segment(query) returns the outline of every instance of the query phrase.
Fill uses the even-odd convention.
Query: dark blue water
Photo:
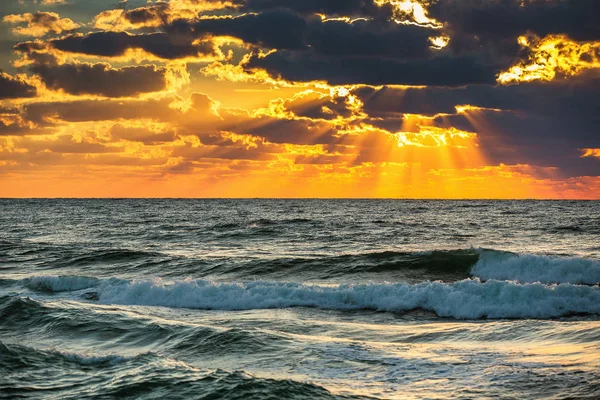
[[[237,398],[242,399],[285,398],[600,398],[600,202],[327,200],[0,200],[0,398]]]

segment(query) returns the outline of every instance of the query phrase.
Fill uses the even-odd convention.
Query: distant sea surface
[[[55,399],[109,398],[162,399],[292,399],[379,398],[392,399],[507,398],[600,399],[600,202],[551,201],[252,200],[20,200],[0,199],[0,398]]]

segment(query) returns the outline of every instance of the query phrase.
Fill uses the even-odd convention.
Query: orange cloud
[[[271,102],[268,107],[251,110],[230,109],[200,92],[184,97],[172,95],[153,98],[51,102],[34,101],[0,115],[8,122],[33,124],[37,136],[12,135],[0,139],[0,179],[3,183],[0,195],[18,196],[28,192],[30,196],[53,196],[59,187],[63,196],[117,196],[250,197],[336,197],[531,198],[594,197],[600,184],[593,178],[561,179],[557,170],[526,165],[490,165],[479,145],[479,134],[452,127],[441,128],[433,123],[436,117],[408,116],[396,130],[388,130],[371,125],[374,120],[364,113],[361,102],[349,88],[320,85]],[[478,107],[460,106],[460,114],[481,112]],[[111,180],[125,182],[129,185],[111,184]]]
[[[14,25],[25,25],[12,28],[12,32],[16,34],[28,36],[40,37],[50,33],[54,33],[58,34],[75,30],[81,26],[68,18],[61,18],[57,13],[49,12],[39,12],[34,13],[15,14],[7,15],[3,18],[3,22]]]
[[[127,30],[134,30],[144,28],[157,28],[178,19],[193,19],[198,17],[199,13],[227,8],[234,8],[234,5],[228,1],[181,0],[180,1],[162,2],[128,10],[118,9],[107,10],[102,12],[95,17],[93,21],[94,27],[98,29],[122,31]]]
[[[582,153],[581,157],[583,158],[586,157],[593,157],[600,158],[600,149],[596,148],[590,148],[586,149],[582,149]]]
[[[539,80],[546,81],[551,81],[557,78],[575,76],[587,70],[600,68],[600,42],[576,42],[563,35],[551,35],[541,38],[534,35],[518,37],[519,44],[529,52],[527,59],[518,63],[499,75],[497,79],[499,83],[506,84]]]

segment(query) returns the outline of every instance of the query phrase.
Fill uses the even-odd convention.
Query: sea
[[[600,201],[504,201],[225,199],[1,199],[0,204],[0,399],[525,399],[600,399]]]

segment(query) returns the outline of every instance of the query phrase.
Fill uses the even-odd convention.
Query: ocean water
[[[85,398],[205,399],[504,398],[600,399],[600,202],[548,201],[260,200],[0,200],[0,398],[80,399]]]

